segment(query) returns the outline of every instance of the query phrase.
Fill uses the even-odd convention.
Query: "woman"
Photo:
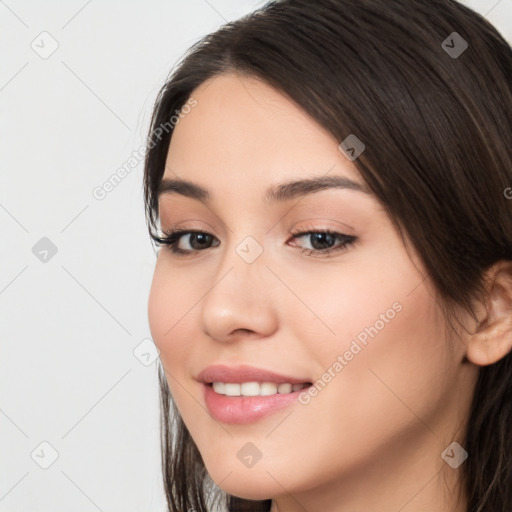
[[[161,90],[154,108],[145,163],[145,199],[149,233],[160,246],[148,306],[151,333],[160,352],[164,483],[171,512],[219,510],[288,512],[303,511],[510,511],[512,507],[512,365],[512,202],[507,191],[512,185],[512,49],[483,17],[452,0],[286,0],[273,3],[210,34],[193,46]]]

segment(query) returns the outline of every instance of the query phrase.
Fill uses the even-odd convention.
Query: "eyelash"
[[[323,250],[315,249],[302,249],[301,252],[311,256],[320,257],[326,257],[333,252],[343,251],[346,250],[357,241],[357,237],[329,230],[311,230],[309,231],[295,231],[290,233],[294,239],[307,235],[320,234],[327,234],[337,238],[342,241],[336,247]],[[182,236],[196,233],[210,236],[214,236],[206,232],[197,230],[192,230],[177,228],[167,232],[163,230],[163,238],[151,233],[151,238],[159,245],[161,244],[167,246],[173,254],[179,257],[184,257],[197,252],[201,252],[201,250],[186,250],[178,248],[177,246]]]

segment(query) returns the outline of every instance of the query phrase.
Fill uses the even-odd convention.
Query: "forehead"
[[[234,180],[248,180],[252,177],[269,181],[276,179],[291,179],[301,173],[307,176],[316,176],[331,172],[342,171],[345,176],[355,178],[358,174],[354,166],[338,149],[339,142],[297,105],[281,93],[257,78],[232,74],[224,74],[212,78],[200,85],[191,95],[198,103],[181,118],[174,130],[169,149],[164,177],[185,177],[206,181],[228,175]]]

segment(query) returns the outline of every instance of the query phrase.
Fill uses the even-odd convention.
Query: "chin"
[[[274,496],[282,493],[282,487],[271,476],[263,469],[258,471],[254,468],[248,469],[235,470],[232,468],[227,470],[208,472],[210,476],[218,486],[225,492],[236,497],[252,500],[266,500]]]

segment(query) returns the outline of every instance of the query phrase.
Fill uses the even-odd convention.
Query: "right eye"
[[[159,244],[167,246],[174,255],[185,256],[211,247],[212,241],[217,239],[208,233],[196,230],[175,229],[168,232],[164,231],[162,237],[151,235],[152,239]],[[179,247],[180,242],[187,236],[189,237],[187,244],[190,248]]]

